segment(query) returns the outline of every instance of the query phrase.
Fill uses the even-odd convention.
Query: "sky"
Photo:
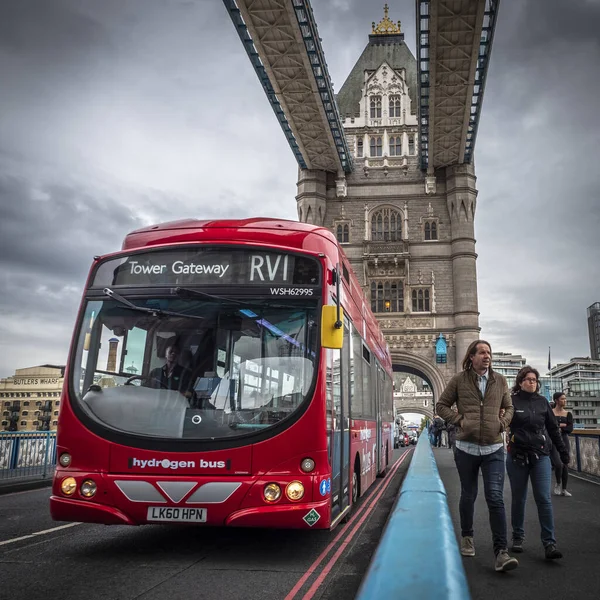
[[[297,219],[296,202],[297,165],[222,2],[210,0],[0,0],[0,285],[0,378],[12,375],[15,369],[46,363],[64,365],[85,279],[93,256],[117,250],[126,232],[152,223],[189,217],[212,218],[263,216]],[[475,152],[478,195],[476,222],[478,283],[481,332],[496,351],[520,353],[541,370],[545,370],[550,345],[553,364],[589,354],[585,308],[600,299],[600,169],[597,164],[600,133],[598,102],[600,95],[600,0],[544,0],[544,11],[535,0],[506,1],[501,3]],[[312,0],[334,91],[338,91],[367,43],[372,21],[381,20],[384,6],[358,0]],[[388,0],[390,19],[401,20],[409,47],[415,53],[414,0]]]

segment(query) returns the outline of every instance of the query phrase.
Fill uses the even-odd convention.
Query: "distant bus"
[[[133,525],[170,522],[224,526],[328,529],[335,526],[390,463],[393,447],[392,367],[388,347],[343,251],[329,230],[297,222],[258,218],[215,221],[186,220],[149,227],[127,234],[120,252],[95,258],[86,285],[70,350],[57,433],[57,465],[49,507],[54,520]]]

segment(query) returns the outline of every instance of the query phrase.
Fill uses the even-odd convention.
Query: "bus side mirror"
[[[343,345],[343,326],[339,326],[343,321],[343,309],[339,306],[340,316],[338,321],[338,306],[334,306],[326,305],[322,307],[321,330],[321,344],[323,348],[337,349],[341,349]]]

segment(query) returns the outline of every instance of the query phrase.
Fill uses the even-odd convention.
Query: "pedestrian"
[[[433,421],[432,421],[431,421],[428,426],[428,430],[429,440],[432,447],[436,446],[435,445],[434,423]]]
[[[555,403],[555,407],[553,413],[559,426],[563,442],[567,451],[570,455],[570,450],[569,435],[573,429],[573,416],[571,412],[566,410],[566,397],[564,393],[560,392],[555,392],[553,398]],[[554,488],[554,495],[569,497],[573,495],[567,490],[568,472],[568,464],[563,464],[557,447],[553,444],[552,448],[551,457],[556,480],[556,484]]]
[[[528,482],[530,479],[541,528],[541,537],[546,559],[562,559],[562,554],[556,547],[551,492],[552,467],[551,465],[549,436],[556,448],[564,465],[569,463],[569,454],[563,442],[562,436],[554,415],[547,400],[539,394],[539,371],[529,366],[524,366],[517,375],[512,398],[515,411],[510,427],[506,465],[511,488],[512,500],[511,504],[512,544],[512,552],[522,552],[525,535],[524,524]]]
[[[448,423],[446,427],[448,439],[448,447],[451,451],[454,450],[456,438],[456,428],[452,423]]]
[[[489,343],[483,340],[476,340],[469,345],[462,365],[463,370],[451,379],[436,405],[437,412],[446,422],[456,426],[456,439],[454,456],[461,484],[461,493],[459,505],[461,528],[461,540],[460,549],[463,556],[475,556],[473,523],[475,502],[478,491],[478,479],[480,469],[483,477],[485,498],[488,506],[495,558],[495,571],[506,571],[514,569],[519,565],[516,558],[509,556],[507,546],[507,527],[503,493],[504,489],[504,449],[502,433],[506,430],[512,418],[513,408],[506,380],[503,376],[493,371],[491,364],[492,349]],[[451,410],[455,404],[457,411]]]
[[[434,415],[433,427],[434,441],[434,447],[438,448],[441,447],[442,441],[442,432],[444,428],[444,420],[439,417],[438,415]]]

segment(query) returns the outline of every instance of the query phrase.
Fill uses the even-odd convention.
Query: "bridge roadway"
[[[69,525],[51,521],[48,510],[49,487],[0,496],[0,598],[15,600],[81,600],[184,600],[251,600],[350,599],[355,596],[408,467],[412,450],[395,450],[395,461],[386,478],[379,479],[361,500],[348,523],[331,532],[201,528],[168,526],[127,527],[86,524]],[[399,552],[409,553],[410,549],[399,547]]]
[[[474,527],[476,556],[462,559],[473,600],[517,600],[521,598],[529,598],[533,600],[563,600],[567,598],[583,600],[600,598],[600,484],[580,479],[570,475],[568,487],[573,494],[571,498],[552,496],[553,501],[557,546],[563,553],[563,560],[546,561],[543,555],[537,512],[530,486],[527,500],[525,525],[526,537],[523,554],[514,555],[519,559],[519,568],[509,573],[495,573],[493,566],[493,554],[491,536],[483,490],[483,482],[480,477],[479,493],[476,502]],[[449,507],[458,541],[460,534],[458,506],[460,487],[451,451],[445,448],[433,449],[439,472],[446,489]],[[509,540],[510,544],[510,485],[506,476],[505,481],[505,501],[507,512]]]

